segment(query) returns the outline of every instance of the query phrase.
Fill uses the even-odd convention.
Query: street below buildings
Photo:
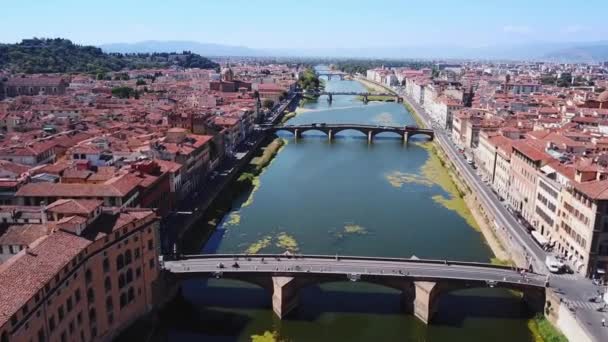
[[[608,329],[602,327],[601,322],[603,318],[608,320],[608,313],[597,310],[604,304],[590,302],[591,298],[597,297],[598,291],[605,292],[604,287],[593,284],[591,280],[579,275],[569,274],[550,274],[547,269],[544,262],[547,254],[534,240],[527,230],[507,209],[504,204],[481,179],[461,155],[445,131],[436,125],[432,125],[431,121],[425,110],[404,93],[402,93],[408,104],[414,108],[424,122],[430,127],[434,127],[436,140],[448,157],[466,180],[472,191],[477,195],[479,200],[483,203],[485,208],[489,209],[500,227],[498,229],[506,228],[510,241],[506,244],[518,248],[532,265],[535,271],[545,273],[550,275],[550,286],[556,290],[571,309],[580,325],[599,341],[608,341]]]

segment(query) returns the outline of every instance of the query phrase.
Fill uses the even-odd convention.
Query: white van
[[[554,256],[548,255],[546,258],[545,263],[547,267],[551,273],[559,273],[563,270],[564,266],[564,264],[555,257]]]

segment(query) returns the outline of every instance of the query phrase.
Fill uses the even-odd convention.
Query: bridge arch
[[[455,292],[466,290],[495,288],[497,289],[517,291],[523,294],[523,299],[531,311],[538,311],[542,312],[545,302],[545,293],[544,289],[535,288],[524,284],[501,283],[493,286],[485,282],[475,281],[449,281],[442,280],[434,282],[417,282],[415,297],[414,314],[426,323],[430,323],[437,312],[442,299]],[[420,303],[425,303],[425,305],[420,305]]]
[[[375,139],[378,135],[382,135],[379,137],[384,138],[398,138],[403,139],[403,132],[399,132],[392,130],[380,130],[382,131],[377,131],[372,133],[372,139]]]
[[[338,134],[343,132],[352,131],[357,132],[362,134],[361,137],[367,137],[369,132],[369,130],[368,129],[349,127],[345,127],[343,128],[333,128],[331,129],[333,138],[334,137],[338,135]]]
[[[429,140],[433,140],[434,138],[434,134],[433,132],[421,131],[410,131],[412,132],[407,132],[408,134],[408,139],[418,135],[422,135],[426,136]]]

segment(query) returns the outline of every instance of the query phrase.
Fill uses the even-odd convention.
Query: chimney
[[[40,209],[41,219],[41,223],[42,225],[46,225],[47,223],[47,219],[46,206],[44,200],[43,202],[42,200]]]

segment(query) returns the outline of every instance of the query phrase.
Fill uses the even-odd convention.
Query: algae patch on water
[[[261,251],[261,250],[270,246],[272,240],[272,236],[266,236],[261,239],[255,242],[248,247],[245,252],[247,254],[256,254]]]
[[[446,167],[430,143],[416,143],[414,144],[428,151],[429,156],[425,163],[420,167],[420,175],[394,171],[386,176],[387,181],[393,186],[397,188],[401,188],[406,184],[418,184],[428,186],[437,185],[450,196],[438,195],[432,197],[433,201],[456,213],[460,216],[474,229],[479,230],[479,227],[473,215],[467,206],[462,194],[452,179]]]
[[[238,179],[248,179],[253,187],[246,200],[241,206],[242,207],[250,206],[253,202],[255,193],[257,192],[260,187],[260,176],[266,168],[274,162],[274,158],[287,144],[287,140],[279,138],[277,138],[270,143],[263,151],[261,156],[253,158],[251,164],[253,167],[253,171],[244,173]]]
[[[282,232],[277,235],[276,240],[277,238],[276,245],[279,249],[280,248],[284,249],[290,252],[297,252],[299,249],[298,244],[294,237],[289,235],[284,232]]]
[[[384,176],[393,187],[400,188],[407,184],[418,184],[428,186],[433,186],[433,181],[423,176],[418,175],[414,174],[397,171],[394,171]]]
[[[278,333],[269,331],[265,331],[262,335],[251,335],[251,342],[278,342],[283,341],[279,338]]]
[[[330,232],[334,237],[338,239],[342,239],[348,236],[361,235],[366,235],[368,234],[368,230],[364,227],[363,226],[351,223],[347,223],[341,230],[334,231],[330,231]]]
[[[238,211],[233,211],[229,216],[225,224],[227,226],[235,226],[240,224],[241,220],[240,212]]]
[[[368,233],[366,228],[362,226],[355,224],[348,224],[344,226],[344,233],[347,234],[351,234],[364,235]]]

